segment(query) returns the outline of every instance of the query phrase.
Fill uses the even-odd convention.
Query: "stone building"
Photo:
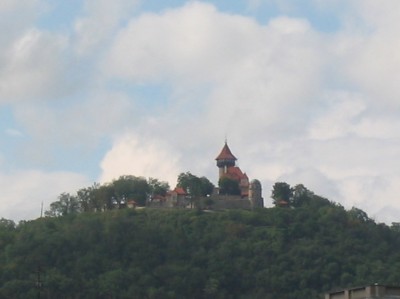
[[[236,164],[237,158],[232,153],[226,141],[220,153],[216,158],[217,166],[219,170],[219,179],[226,177],[233,180],[237,181],[240,189],[240,196],[221,196],[213,197],[219,200],[219,204],[228,208],[231,206],[234,207],[250,208],[259,207],[263,207],[262,189],[260,181],[254,179],[250,182],[246,173],[241,170]],[[224,205],[220,202],[224,200]]]
[[[332,292],[325,294],[325,299],[400,299],[400,287],[380,285],[378,283],[373,285],[365,286],[346,289]]]
[[[260,181],[256,179],[253,179],[250,183],[249,190],[249,194],[248,198],[250,202],[252,207],[264,207],[263,199],[262,194],[262,187]]]
[[[170,208],[177,207],[185,207],[187,206],[189,202],[188,200],[187,193],[184,189],[180,187],[176,187],[175,189],[168,192],[167,193],[165,201],[167,207],[172,207]]]

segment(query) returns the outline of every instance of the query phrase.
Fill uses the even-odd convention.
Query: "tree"
[[[120,176],[116,181],[115,179],[112,183],[115,193],[115,200],[119,203],[124,199],[134,199],[139,205],[144,206],[146,202],[147,197],[150,192],[150,188],[148,183],[146,179],[142,177],[137,177],[128,175],[130,176]]]
[[[189,172],[185,172],[187,173],[183,173],[179,174],[178,179],[178,183],[177,185],[190,193],[191,195],[196,197],[203,196],[203,197],[211,194],[214,188],[214,185],[205,177],[198,177],[194,175]]]
[[[94,211],[100,211],[104,209],[110,210],[114,208],[113,201],[113,199],[115,195],[115,189],[113,185],[111,184],[104,184],[93,190],[93,198],[91,199],[93,210]]]
[[[295,207],[299,207],[304,205],[310,201],[313,197],[315,195],[302,184],[297,184],[296,186],[292,188],[292,205]]]
[[[279,205],[281,202],[285,202],[289,204],[291,203],[293,194],[293,190],[291,189],[290,185],[284,182],[276,182],[273,186],[271,197],[272,198],[275,205]]]
[[[241,190],[238,181],[227,177],[223,177],[219,179],[219,186],[220,190],[219,191],[221,195],[239,195],[241,194]]]
[[[95,183],[91,186],[86,188],[83,188],[77,191],[77,198],[80,204],[82,212],[92,212],[101,209],[104,205],[104,204],[100,202],[96,196],[97,194],[98,196],[98,191],[101,187],[99,183]]]
[[[153,178],[149,178],[147,182],[148,182],[150,193],[153,195],[158,195],[165,196],[167,192],[170,188],[168,183],[163,181],[159,181],[158,179]]]
[[[362,210],[355,207],[352,207],[352,208],[348,213],[351,218],[356,219],[362,222],[371,222],[372,220],[368,217],[367,213]]]
[[[58,198],[59,200],[50,204],[50,210],[46,211],[44,215],[52,217],[65,216],[71,214],[75,214],[80,212],[80,207],[78,199],[74,196],[73,196],[68,193],[62,193]]]
[[[204,177],[200,177],[201,185],[201,192],[202,196],[207,196],[212,194],[214,190],[215,187],[214,184],[211,183],[210,180],[203,176]]]

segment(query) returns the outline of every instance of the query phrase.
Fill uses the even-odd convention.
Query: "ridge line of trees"
[[[51,202],[49,210],[45,211],[45,216],[52,217],[63,216],[85,212],[96,212],[117,209],[127,206],[128,202],[133,201],[135,206],[139,206],[143,207],[154,198],[158,196],[165,197],[170,188],[168,182],[162,181],[155,178],[147,178],[128,175],[123,175],[109,183],[100,184],[95,182],[92,186],[79,189],[75,194],[65,192],[60,194],[55,202]],[[188,172],[179,174],[177,181],[177,187],[181,187],[193,197],[207,196],[213,193],[214,185],[205,177],[199,177]]]

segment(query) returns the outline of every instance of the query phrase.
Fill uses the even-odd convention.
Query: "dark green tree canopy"
[[[58,200],[50,204],[50,209],[44,213],[49,217],[64,216],[68,214],[82,212],[96,212],[120,208],[125,205],[127,201],[134,200],[140,206],[145,206],[147,198],[152,195],[160,195],[165,196],[169,188],[168,183],[151,177],[147,180],[143,177],[137,177],[129,175],[123,175],[109,183],[105,183],[101,185],[96,183],[89,187],[83,188],[77,191],[75,196],[68,193],[63,193],[59,196]]]
[[[150,187],[147,181],[144,177],[137,177],[129,175],[130,176],[122,176],[112,182],[112,185],[114,189],[115,195],[115,199],[118,201],[132,199],[136,200],[138,204],[144,206],[146,202],[147,197],[150,192]]]
[[[155,178],[149,178],[148,181],[149,188],[152,195],[158,195],[165,196],[167,192],[170,188],[169,184],[167,182],[161,181]]]
[[[369,218],[367,214],[367,213],[362,210],[355,207],[352,207],[352,208],[349,212],[350,217],[354,217],[353,218],[363,222],[372,222],[372,219]]]
[[[58,197],[58,201],[54,202],[50,204],[50,210],[45,212],[45,215],[48,216],[54,217],[59,216],[64,216],[72,214],[76,214],[80,212],[80,206],[78,200],[75,196],[73,196],[68,193],[63,193]]]
[[[205,177],[199,177],[194,175],[189,172],[185,172],[187,173],[183,173],[179,174],[177,182],[178,187],[181,187],[192,195],[197,197],[200,196],[206,196],[212,194],[214,187],[214,185]]]
[[[284,182],[276,182],[273,186],[271,197],[273,199],[273,203],[276,205],[280,204],[282,201],[288,203],[286,204],[290,204],[292,199],[293,193],[293,191],[289,184],[288,184]]]
[[[219,193],[222,195],[241,195],[241,191],[240,189],[239,182],[236,180],[227,177],[223,177],[219,179]]]

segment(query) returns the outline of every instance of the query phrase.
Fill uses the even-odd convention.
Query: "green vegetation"
[[[396,284],[400,283],[400,233],[398,228],[375,223],[361,210],[354,208],[348,212],[342,207],[314,194],[301,185],[294,187],[291,202],[297,208],[284,208],[278,207],[251,211],[239,210],[208,212],[197,210],[147,209],[118,209],[95,213],[68,213],[64,216],[44,218],[15,225],[12,221],[1,219],[0,227],[0,298],[14,299],[35,298],[40,290],[42,298],[97,298],[242,298],[321,299],[324,292],[332,289],[373,283]],[[43,288],[37,288],[38,274]],[[64,203],[71,199],[64,198]]]
[[[205,177],[198,177],[190,173],[191,172],[187,172],[185,173],[181,173],[178,177],[177,182],[177,186],[182,188],[191,195],[195,197],[205,197],[208,195],[212,194],[214,187],[214,185]]]
[[[271,197],[273,200],[274,205],[278,205],[282,202],[284,202],[290,204],[291,201],[293,197],[293,190],[290,186],[290,185],[284,182],[276,182],[273,186],[273,188]]]
[[[170,189],[170,187],[167,182],[160,181],[154,178],[137,177],[129,175],[125,175],[118,178],[110,183],[106,183],[101,185],[96,183],[89,187],[83,188],[77,191],[75,195],[68,193],[63,193],[59,195],[58,200],[50,204],[50,209],[44,213],[46,216],[53,217],[63,216],[88,212],[95,212],[118,209],[127,207],[129,202],[134,202],[135,206],[145,207],[149,199],[159,196],[165,196]],[[206,197],[213,193],[214,185],[205,177],[197,177],[189,172],[181,173],[178,177],[178,186],[184,189],[195,200],[201,197]]]
[[[223,177],[219,179],[219,185],[220,191],[219,191],[221,195],[241,195],[241,191],[240,189],[239,182],[233,179],[227,177]]]
[[[126,207],[128,201],[132,200],[139,206],[145,206],[147,199],[153,196],[160,195],[164,196],[169,189],[168,183],[152,178],[146,179],[142,177],[128,176],[120,176],[117,180],[102,185],[98,184],[78,190],[75,196],[68,193],[62,193],[58,198],[58,200],[50,204],[50,210],[46,211],[45,215],[50,217],[63,216],[85,212],[92,212],[116,209],[117,208]]]

